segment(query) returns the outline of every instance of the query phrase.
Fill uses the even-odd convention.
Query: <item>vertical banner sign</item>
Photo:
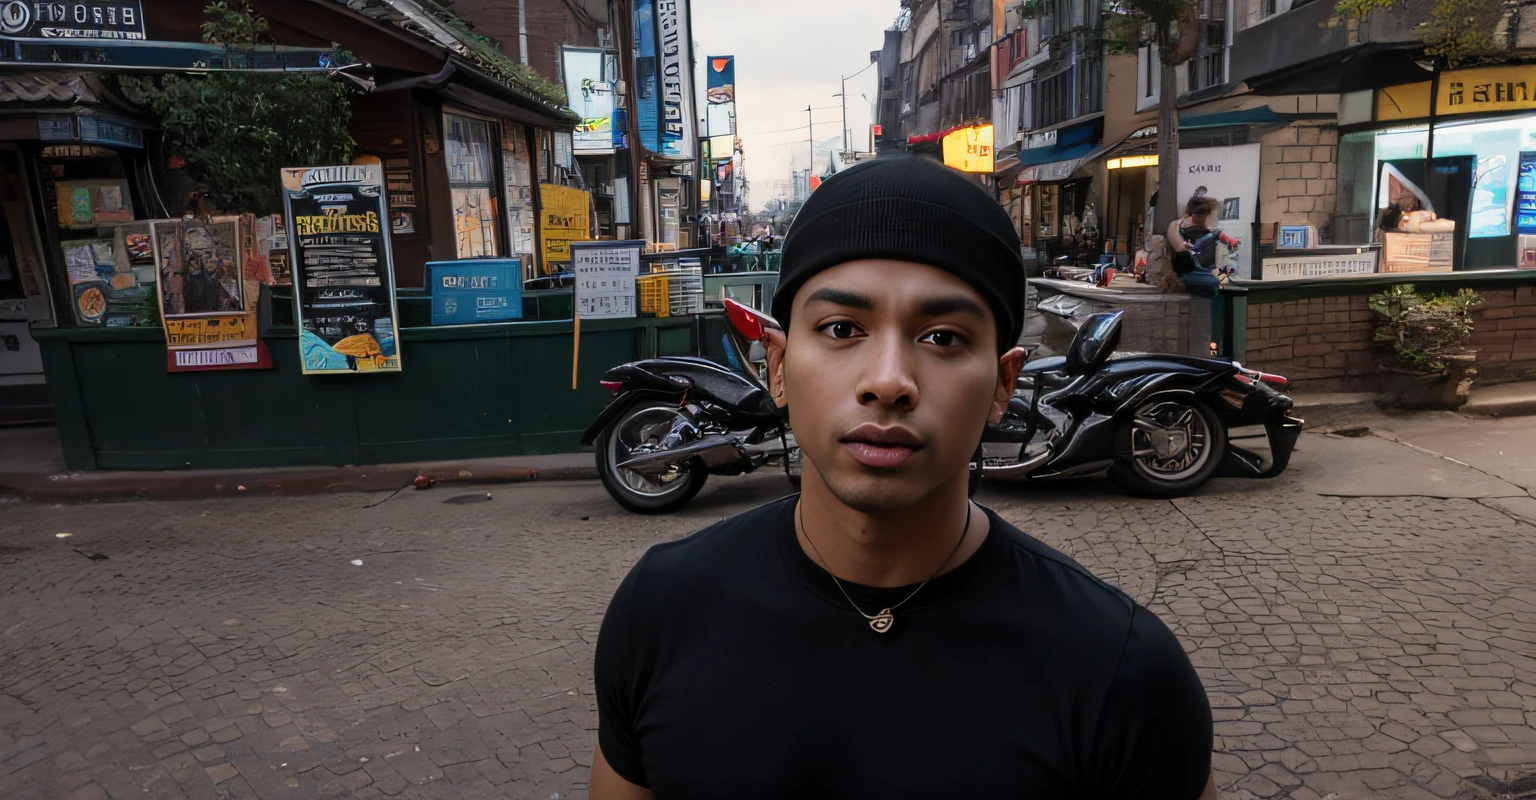
[[[635,36],[634,49],[636,61],[635,65],[637,120],[641,147],[655,153],[660,153],[660,127],[658,123],[659,94],[655,12],[655,0],[634,0],[635,14]]]
[[[541,211],[541,234],[545,268],[547,272],[555,271],[552,265],[557,262],[569,264],[572,260],[571,243],[590,240],[590,195],[584,190],[551,184],[540,184]]]
[[[692,160],[697,155],[693,71],[688,0],[657,0],[657,26],[659,37],[661,98],[663,114],[659,155],[669,158]]]
[[[568,105],[582,118],[573,135],[574,151],[579,154],[608,154],[613,152],[614,106],[612,57],[597,49],[564,47],[562,53]]]
[[[575,309],[578,316],[585,319],[614,318],[632,318],[636,316],[636,279],[640,273],[641,255],[645,242],[638,240],[629,241],[577,243],[570,246],[574,277]]]
[[[382,167],[378,165],[351,165],[343,166],[282,169],[282,176],[303,374],[393,371],[401,371],[392,261]]]
[[[1216,199],[1218,212],[1216,227],[1241,243],[1231,263],[1244,279],[1252,276],[1252,243],[1249,242],[1256,209],[1261,155],[1258,143],[1238,146],[1199,148],[1179,150],[1180,170],[1177,189],[1180,205],[1198,194]],[[1225,248],[1219,248],[1218,258],[1227,258]]]
[[[734,70],[734,56],[712,56],[707,59],[707,94],[706,124],[708,137],[733,136],[736,132]]]

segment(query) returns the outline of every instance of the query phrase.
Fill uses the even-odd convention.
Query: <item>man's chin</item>
[[[880,473],[865,471],[861,474],[824,475],[823,479],[832,495],[849,508],[867,514],[883,514],[902,510],[916,505],[929,495],[936,487],[908,470],[898,469]]]

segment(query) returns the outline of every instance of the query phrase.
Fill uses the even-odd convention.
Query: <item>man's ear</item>
[[[1013,396],[1016,380],[1027,356],[1027,351],[1016,346],[1001,356],[998,368],[998,381],[995,391],[994,398],[988,419],[991,424],[999,423],[1007,410],[1009,402]]]
[[[781,409],[787,406],[784,388],[784,360],[787,337],[786,333],[781,329],[765,327],[763,337],[761,341],[765,349],[767,362],[769,390],[776,405]]]

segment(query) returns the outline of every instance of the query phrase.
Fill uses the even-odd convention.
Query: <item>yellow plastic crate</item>
[[[668,291],[668,276],[660,274],[638,276],[637,281],[637,287],[639,295],[640,312],[660,317],[670,317],[670,307]]]

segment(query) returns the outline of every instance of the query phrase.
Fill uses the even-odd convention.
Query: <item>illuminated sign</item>
[[[958,129],[944,135],[942,139],[943,161],[946,166],[963,172],[978,173],[990,173],[994,171],[994,129],[991,123]]]
[[[1127,156],[1110,159],[1106,162],[1106,168],[1111,170],[1118,169],[1157,166],[1159,162],[1158,155],[1154,154],[1142,155]]]

